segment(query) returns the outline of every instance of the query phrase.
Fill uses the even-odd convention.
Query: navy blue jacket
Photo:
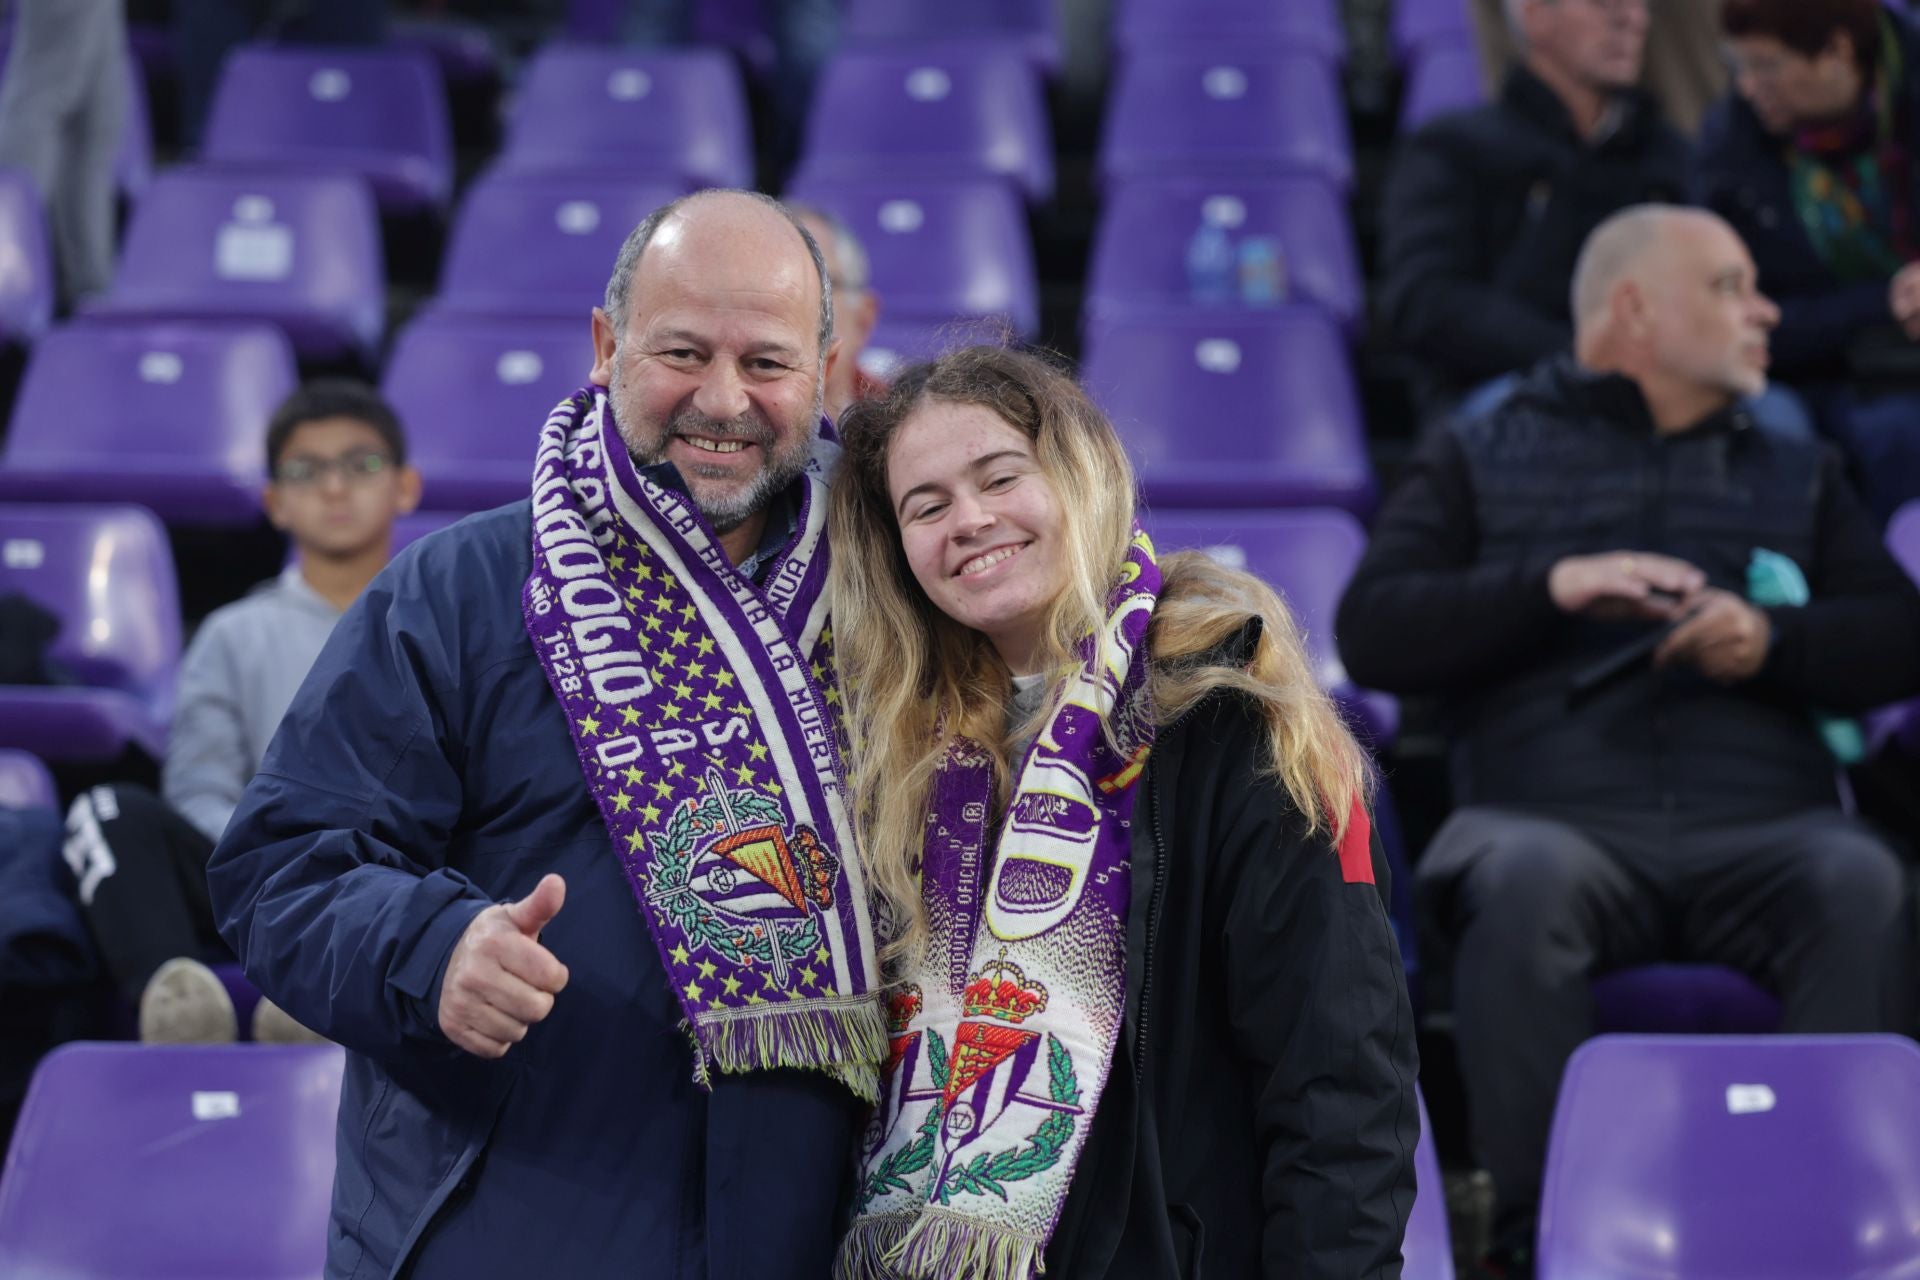
[[[586,788],[565,723],[523,627],[520,600],[531,557],[528,502],[470,518],[403,551],[343,617],[291,707],[209,865],[209,885],[222,932],[260,988],[296,1018],[350,1050],[340,1114],[327,1277],[479,1275],[820,1278],[829,1272],[836,1208],[860,1111],[851,1095],[819,1073],[771,1072],[720,1078],[709,1096],[691,1083],[692,1050],[649,932]],[[455,1049],[437,1029],[437,994],[453,944],[486,905],[526,895],[547,871],[566,878],[566,905],[541,938],[572,974],[549,1016],[497,1063]]]
[[[1849,346],[1864,329],[1893,325],[1886,280],[1854,284],[1841,283],[1820,257],[1793,207],[1785,141],[1771,136],[1738,93],[1731,93],[1710,111],[1701,130],[1696,199],[1728,220],[1746,243],[1757,267],[1759,287],[1781,306],[1782,319],[1771,339],[1771,352],[1776,374],[1786,379],[1842,376]],[[1884,17],[1903,43],[1906,76],[1897,108],[1911,146],[1920,141],[1920,32],[1905,16],[1888,11]],[[1912,209],[1920,210],[1920,166],[1913,166],[1906,177]]]

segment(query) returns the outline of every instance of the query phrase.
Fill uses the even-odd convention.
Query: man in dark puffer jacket
[[[1835,762],[1815,713],[1849,714],[1920,691],[1920,595],[1887,553],[1829,448],[1753,430],[1739,399],[1764,389],[1768,334],[1779,312],[1756,288],[1752,259],[1724,221],[1703,211],[1651,207],[1618,215],[1593,235],[1576,272],[1577,359],[1544,363],[1490,416],[1460,424],[1433,440],[1387,508],[1340,609],[1337,630],[1349,674],[1365,687],[1441,696],[1452,736],[1456,810],[1417,868],[1422,907],[1453,956],[1455,1014],[1476,1150],[1494,1178],[1507,1275],[1525,1275],[1556,1086],[1567,1058],[1592,1028],[1591,976],[1670,957],[1724,964],[1748,973],[1781,996],[1788,1032],[1867,1032],[1894,1026],[1904,877],[1892,851],[1838,806]],[[1747,601],[1750,567],[1761,550],[1806,585],[1806,605],[1757,607]],[[1581,671],[1666,623],[1674,629],[1616,679],[1570,697]]]

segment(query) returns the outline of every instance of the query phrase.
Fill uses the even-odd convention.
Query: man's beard
[[[802,473],[812,450],[813,422],[819,419],[824,403],[825,377],[816,375],[809,418],[791,425],[785,450],[777,449],[776,432],[747,414],[728,421],[716,421],[689,405],[678,411],[651,439],[642,438],[645,415],[624,412],[627,401],[621,367],[616,359],[608,396],[621,435],[637,466],[650,466],[666,460],[666,451],[674,437],[692,433],[715,439],[743,441],[760,449],[764,462],[758,474],[742,489],[725,497],[703,498],[696,489],[696,481],[726,479],[727,475],[704,475],[698,462],[683,469],[682,479],[703,514],[717,533],[727,534],[763,509]]]

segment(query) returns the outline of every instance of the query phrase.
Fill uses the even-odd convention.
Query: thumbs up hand
[[[441,1031],[456,1045],[477,1056],[498,1059],[525,1037],[530,1027],[547,1016],[569,977],[567,968],[537,940],[542,929],[562,910],[566,885],[559,875],[549,874],[521,901],[488,907],[476,916],[456,943],[443,979],[438,1012]]]

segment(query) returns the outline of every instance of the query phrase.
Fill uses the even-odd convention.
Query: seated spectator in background
[[[1725,91],[1728,78],[1720,43],[1719,11],[1722,0],[1662,0],[1649,5],[1649,29],[1640,84],[1656,99],[1677,131],[1690,138],[1697,135],[1704,113]],[[1507,16],[1507,0],[1472,0],[1472,15],[1476,45],[1490,91],[1497,92],[1515,60],[1514,38]]]
[[[80,796],[69,811],[66,855],[79,881],[82,904],[111,977],[127,997],[138,1002],[141,1039],[165,1042],[231,1041],[238,1033],[234,1004],[206,962],[233,961],[215,926],[206,885],[206,863],[291,700],[339,617],[388,560],[394,521],[415,507],[421,493],[396,415],[372,389],[347,381],[318,381],[297,390],[276,410],[266,432],[271,478],[263,498],[268,516],[291,540],[297,559],[277,579],[206,617],[183,659],[160,796],[133,785],[102,785]],[[255,1039],[301,1038],[300,1028],[266,1000],[255,1010]]]
[[[1778,375],[1811,392],[1828,428],[1851,452],[1870,503],[1882,520],[1904,499],[1920,496],[1920,394],[1873,395],[1845,389],[1850,354],[1877,337],[1912,351],[1911,369],[1920,369],[1920,240],[1913,221],[1920,204],[1920,174],[1912,160],[1920,122],[1920,34],[1909,19],[1874,0],[1727,0],[1722,20],[1732,48],[1737,92],[1715,110],[1701,136],[1701,201],[1727,218],[1753,251],[1762,287],[1781,304],[1782,319],[1773,344]]]
[[[842,218],[824,209],[802,202],[787,201],[785,206],[797,216],[819,246],[827,266],[833,304],[835,334],[842,349],[829,375],[825,392],[825,411],[836,422],[852,403],[885,394],[886,384],[861,369],[859,360],[873,333],[880,307],[880,296],[871,288],[868,256],[858,237]]]
[[[1639,73],[1648,21],[1647,0],[1509,0],[1508,11],[1524,52],[1497,102],[1435,120],[1402,145],[1389,174],[1382,214],[1383,317],[1395,341],[1420,363],[1414,393],[1423,418],[1452,409],[1466,391],[1568,348],[1571,330],[1565,294],[1581,244],[1596,225],[1619,209],[1641,202],[1677,198],[1688,187],[1688,144],[1665,123],[1652,100],[1632,87]]]
[[[1496,1181],[1496,1235],[1510,1275],[1526,1275],[1552,1107],[1564,1062],[1591,1030],[1590,978],[1605,971],[1677,957],[1732,966],[1779,994],[1787,1032],[1869,1032],[1895,1027],[1904,875],[1882,839],[1840,810],[1834,761],[1814,713],[1850,714],[1920,692],[1920,594],[1889,555],[1827,446],[1753,431],[1739,400],[1762,389],[1775,307],[1757,291],[1751,259],[1724,221],[1704,211],[1646,207],[1605,222],[1582,253],[1575,281],[1576,356],[1544,362],[1489,416],[1457,423],[1431,440],[1388,506],[1337,615],[1342,660],[1360,685],[1441,697],[1452,745],[1455,810],[1416,870],[1421,909],[1451,955],[1458,1040],[1477,1155]],[[1762,550],[1812,595],[1802,607],[1754,607],[1747,584]],[[1570,697],[1583,668],[1668,625],[1656,648],[1615,680]]]

